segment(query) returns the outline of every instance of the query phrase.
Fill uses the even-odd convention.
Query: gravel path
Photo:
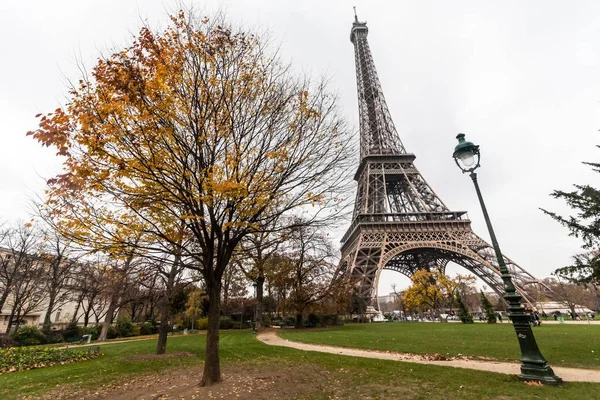
[[[257,339],[266,344],[270,345],[288,347],[301,350],[320,352],[341,355],[398,361],[447,366],[515,375],[520,374],[520,363],[514,363],[490,361],[471,360],[465,357],[454,357],[450,359],[444,359],[444,356],[436,355],[418,355],[406,353],[378,352],[378,351],[356,349],[322,345],[317,345],[295,342],[280,338],[275,331],[265,331],[257,335]],[[600,370],[570,368],[558,367],[553,367],[554,372],[566,382],[595,382],[600,383]]]

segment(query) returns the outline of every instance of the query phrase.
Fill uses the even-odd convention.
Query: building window
[[[60,315],[62,310],[63,309],[59,308],[56,313],[55,317],[55,321],[53,322],[59,322]]]

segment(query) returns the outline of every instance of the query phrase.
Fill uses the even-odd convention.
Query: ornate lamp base
[[[521,366],[521,374],[517,377],[523,381],[537,381],[545,385],[559,385],[563,383],[563,381],[559,376],[555,375],[554,371],[549,365],[545,363],[543,365],[524,363]]]

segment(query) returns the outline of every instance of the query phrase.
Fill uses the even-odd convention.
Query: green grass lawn
[[[477,371],[382,360],[376,360],[309,352],[280,347],[269,346],[257,341],[249,331],[226,331],[221,334],[220,345],[223,371],[241,366],[253,371],[269,368],[284,371],[306,371],[306,375],[299,373],[295,374],[292,381],[285,383],[287,389],[269,398],[326,399],[334,397],[353,399],[367,398],[393,399],[402,398],[434,400],[439,399],[600,399],[600,384],[582,383],[572,383],[559,387],[543,387],[529,386],[520,382],[513,376]],[[181,368],[196,368],[200,379],[205,336],[201,335],[169,337],[168,352],[192,352],[197,356],[154,360],[135,359],[135,354],[149,354],[154,351],[155,340],[115,344],[102,346],[103,355],[92,360],[40,369],[0,375],[0,399],[12,399],[28,395],[33,397],[52,390],[64,392],[122,382],[139,375]],[[299,332],[300,336],[313,337],[336,332],[332,331],[319,332]],[[356,325],[352,325],[336,331],[360,333]],[[255,399],[265,398],[266,394],[256,393]],[[431,330],[440,325],[422,324]],[[374,327],[389,328],[383,325],[370,327],[374,331]],[[485,334],[486,330],[480,330],[478,335]]]
[[[517,339],[512,325],[508,323],[499,324],[415,323],[401,323],[348,324],[342,327],[322,330],[284,331],[281,336],[288,339],[308,343],[407,353],[422,354],[441,354],[489,357],[501,360],[519,360],[520,354]],[[536,339],[544,357],[553,365],[600,369],[600,325],[581,325],[543,324],[533,328]]]

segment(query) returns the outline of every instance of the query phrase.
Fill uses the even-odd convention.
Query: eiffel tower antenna
[[[355,19],[351,27],[350,39],[354,46],[359,116],[360,142],[360,162],[354,178],[358,184],[352,223],[342,239],[340,272],[350,274],[356,284],[358,294],[375,305],[377,286],[382,270],[393,270],[410,277],[418,270],[437,268],[443,272],[449,262],[459,264],[479,278],[499,295],[504,293],[501,275],[492,246],[474,233],[465,211],[451,211],[442,201],[425,180],[414,164],[415,155],[407,152],[395,127],[384,96],[367,39],[368,31],[366,22],[358,22],[355,8]],[[511,260],[504,257],[517,288],[527,301],[532,304],[523,289],[525,285],[532,283],[541,284],[536,278]]]

